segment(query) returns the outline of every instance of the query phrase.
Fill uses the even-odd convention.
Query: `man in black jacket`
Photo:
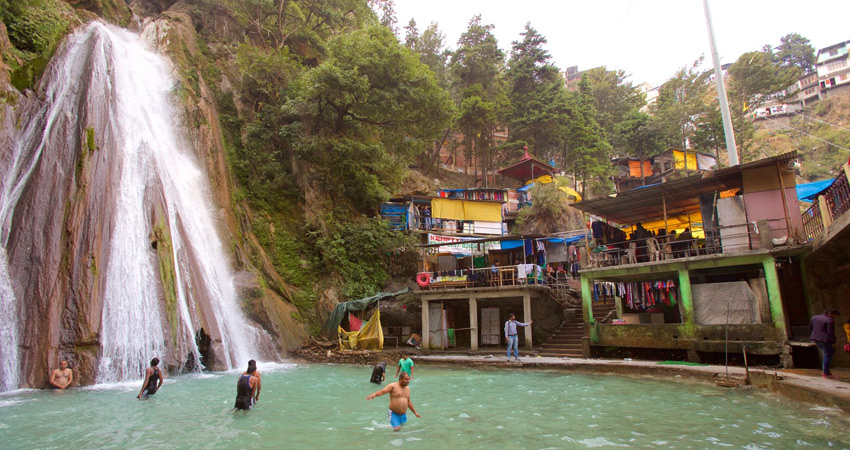
[[[809,328],[811,331],[811,339],[821,351],[822,357],[823,371],[822,376],[825,378],[836,378],[831,374],[830,367],[831,361],[835,351],[834,346],[836,342],[834,318],[839,315],[838,309],[826,309],[823,314],[814,316],[810,321]]]

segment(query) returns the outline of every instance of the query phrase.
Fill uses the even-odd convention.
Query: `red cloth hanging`
[[[349,314],[349,322],[351,330],[349,331],[358,331],[361,329],[362,325],[362,320],[359,319],[350,313]]]

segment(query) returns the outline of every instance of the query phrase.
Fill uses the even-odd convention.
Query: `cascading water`
[[[102,305],[99,321],[92,321],[99,347],[96,382],[110,382],[140,378],[150,358],[171,356],[171,363],[199,362],[203,359],[195,338],[202,326],[212,342],[212,352],[218,368],[231,368],[257,356],[248,353],[258,347],[269,348],[268,335],[246,321],[239,306],[228,258],[217,231],[208,183],[179,127],[181,122],[174,101],[177,87],[168,61],[148,48],[140,36],[115,27],[95,22],[70,37],[45,75],[44,104],[20,136],[14,152],[1,156],[4,176],[0,202],[0,219],[4,248],[21,193],[35,166],[60,165],[52,152],[77,151],[81,144],[90,162],[76,158],[76,182],[99,213],[94,228],[104,240],[103,245],[88,242],[95,279],[93,291]],[[15,324],[17,306],[8,271],[4,271],[5,250],[0,256],[0,390],[17,387],[18,360]],[[58,198],[46,201],[59,212],[64,205],[67,223],[70,200]],[[70,176],[67,169],[57,168],[51,177]],[[95,135],[99,149],[87,149]],[[86,176],[108,181],[86,181]],[[96,262],[105,263],[103,269],[96,268]]]

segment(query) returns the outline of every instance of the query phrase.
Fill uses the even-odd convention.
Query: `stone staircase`
[[[547,357],[558,357],[579,358],[583,357],[582,343],[585,333],[585,325],[583,321],[581,309],[572,309],[574,316],[571,320],[563,321],[557,330],[537,349],[537,355]],[[614,303],[594,303],[593,308],[593,315],[596,320],[602,319],[614,309]]]

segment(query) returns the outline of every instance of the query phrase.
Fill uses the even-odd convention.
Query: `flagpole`
[[[725,86],[719,61],[718,51],[715,44],[714,32],[709,9],[708,0],[703,0],[705,14],[708,31],[711,52],[715,75],[715,80],[717,88],[720,109],[724,130],[726,144],[730,167],[739,165],[738,155],[734,135]]]

